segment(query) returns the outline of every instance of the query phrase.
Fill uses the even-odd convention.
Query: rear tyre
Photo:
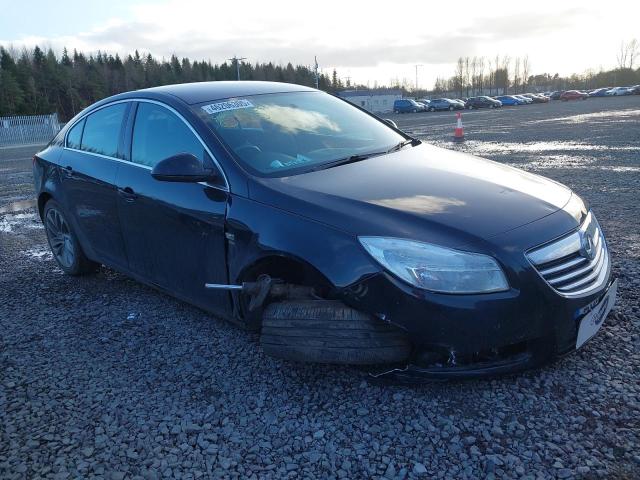
[[[298,300],[270,304],[265,310],[262,324],[261,343],[266,354],[275,357],[293,361],[332,364],[345,364],[358,365],[391,363],[406,360],[411,351],[411,346],[404,332],[369,315],[351,308],[338,301],[328,300]]]
[[[48,242],[54,258],[65,274],[76,276],[88,273],[93,272],[97,269],[98,264],[88,259],[84,253],[79,243],[76,235],[68,221],[66,216],[61,207],[55,200],[49,200],[44,207],[43,216],[43,221]]]
[[[435,108],[434,107],[430,107],[428,110],[430,111],[428,112],[434,112],[435,110]]]
[[[454,109],[454,107],[453,106],[449,106],[448,110],[451,111],[455,110]]]

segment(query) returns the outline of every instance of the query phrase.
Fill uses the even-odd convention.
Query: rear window
[[[110,106],[101,109],[87,117],[81,143],[81,150],[112,157],[117,157],[118,153],[118,147],[122,123],[127,107],[128,103],[122,103]]]

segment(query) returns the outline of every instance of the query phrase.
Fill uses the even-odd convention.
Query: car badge
[[[592,238],[587,234],[581,234],[581,247],[582,255],[590,260],[593,260],[595,256],[595,251]]]

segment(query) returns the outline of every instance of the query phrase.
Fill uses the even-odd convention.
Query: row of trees
[[[455,92],[460,96],[469,96],[479,94],[495,95],[500,93],[504,94],[510,89],[515,93],[523,91],[526,87],[530,74],[531,66],[528,56],[511,58],[510,56],[503,56],[497,55],[493,57],[460,57],[456,64],[454,76],[448,79],[438,78],[435,83],[434,93]]]
[[[44,50],[37,46],[30,50],[24,48],[20,51],[0,46],[0,116],[44,114],[55,112],[66,121],[88,105],[102,98],[125,91],[173,83],[236,79],[236,65],[232,63],[213,64],[209,61],[192,61],[187,58],[180,59],[174,55],[167,59],[156,59],[151,54],[141,55],[137,51],[123,58],[102,52],[88,55],[75,50],[71,54],[65,48],[59,57],[50,49]],[[391,85],[415,96],[449,94],[461,97],[483,94],[491,95],[575,88],[583,89],[611,86],[640,84],[640,69],[634,69],[639,58],[640,45],[636,39],[622,43],[617,56],[618,68],[607,71],[590,71],[565,77],[547,74],[532,75],[528,56],[460,57],[456,63],[454,75],[449,78],[437,78],[433,91],[416,91],[405,78],[404,82],[392,81]],[[314,71],[308,66],[276,65],[270,63],[240,63],[240,78],[247,80],[281,81],[311,86],[315,85]],[[318,80],[319,88],[334,93],[344,88],[367,88],[363,85],[352,85],[348,77],[344,83],[334,69],[331,75],[320,74]]]
[[[574,74],[568,77],[547,74],[531,75],[531,64],[527,55],[513,58],[507,55],[491,57],[460,57],[456,64],[454,75],[449,78],[437,78],[432,94],[453,93],[461,97],[482,94],[495,95],[499,94],[520,93],[530,90],[556,90],[576,88],[580,89],[640,84],[640,68],[636,68],[640,57],[640,43],[635,38],[627,42],[622,42],[617,57],[617,68],[608,71],[602,70],[598,71],[588,70],[582,74]]]
[[[71,53],[64,49],[61,56],[57,56],[51,49],[45,51],[37,46],[31,50],[23,49],[19,51],[0,46],[0,116],[44,114],[55,112],[64,120],[68,120],[85,107],[102,98],[125,91],[168,84],[189,82],[236,79],[236,65],[231,63],[213,64],[209,61],[192,61],[187,58],[180,59],[174,55],[169,59],[156,59],[151,54],[141,55],[137,51],[123,59],[119,56],[100,52],[88,55],[75,50]],[[252,64],[240,62],[240,78],[247,80],[262,80],[287,82],[312,86],[316,84],[313,70],[307,66],[277,65],[270,62]],[[336,91],[345,86],[335,71],[331,76],[320,74],[318,81],[321,90]]]

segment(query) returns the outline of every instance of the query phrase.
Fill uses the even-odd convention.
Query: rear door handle
[[[137,195],[131,187],[126,187],[120,188],[119,186],[118,190],[119,194],[127,201],[131,202],[135,200],[137,197]]]

